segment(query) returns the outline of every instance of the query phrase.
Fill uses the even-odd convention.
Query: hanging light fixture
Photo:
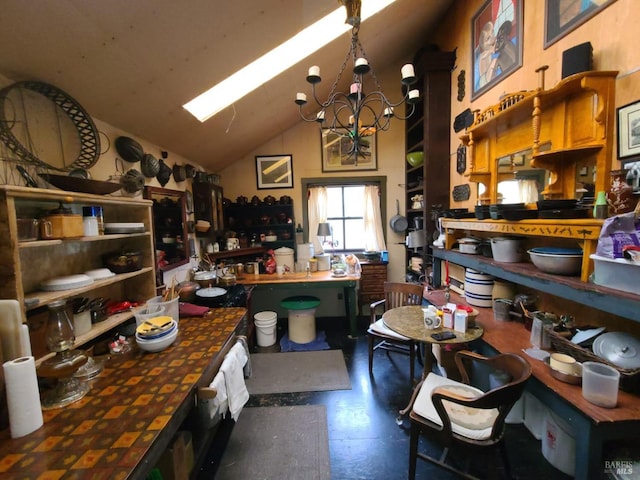
[[[405,120],[411,116],[415,110],[415,106],[420,100],[419,90],[409,88],[417,82],[413,65],[409,64],[404,65],[401,70],[403,87],[405,91],[403,98],[397,103],[390,102],[382,91],[379,81],[370,66],[364,50],[359,40],[360,16],[361,0],[338,0],[347,8],[347,23],[352,25],[350,48],[343,63],[326,101],[322,102],[317,98],[316,85],[321,82],[320,69],[317,65],[310,67],[306,79],[311,85],[313,98],[320,109],[315,115],[309,118],[301,111],[307,102],[306,94],[297,92],[295,103],[299,106],[301,118],[308,122],[318,122],[322,128],[327,128],[339,138],[346,141],[340,143],[345,147],[341,152],[342,156],[357,166],[358,161],[370,156],[369,141],[365,138],[380,130],[388,130],[392,117]],[[350,59],[353,61],[353,79],[348,93],[336,91],[342,75]],[[364,83],[369,73],[373,84],[373,90],[366,94]],[[409,106],[406,116],[399,115],[396,108],[405,103]]]

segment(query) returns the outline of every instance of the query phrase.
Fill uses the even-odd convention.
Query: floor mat
[[[322,480],[331,478],[326,407],[322,405],[309,406],[255,407],[244,409],[233,429],[216,475],[216,480],[275,479],[289,479]]]
[[[247,388],[250,394],[261,394],[340,390],[351,390],[351,385],[342,350],[324,350],[324,351],[268,353],[255,353],[251,355],[252,375],[246,381]]]

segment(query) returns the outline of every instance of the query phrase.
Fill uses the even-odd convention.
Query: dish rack
[[[549,328],[548,332],[550,339],[552,348],[557,351],[571,356],[581,363],[588,361],[602,363],[610,366],[620,372],[620,389],[630,393],[636,393],[640,392],[640,369],[625,369],[618,366],[595,354],[590,350],[574,343],[557,332]]]

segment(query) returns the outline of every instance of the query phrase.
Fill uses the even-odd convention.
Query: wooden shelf
[[[268,248],[261,246],[259,247],[253,247],[230,250],[212,253],[205,253],[206,257],[210,260],[215,260],[228,258],[250,256],[263,254]]]

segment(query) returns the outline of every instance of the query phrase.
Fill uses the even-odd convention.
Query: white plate
[[[110,270],[107,268],[98,268],[100,269],[90,270],[85,272],[85,274],[95,280],[104,279],[109,278],[115,276],[115,273]]]
[[[206,288],[200,289],[196,291],[196,295],[200,297],[207,298],[213,298],[225,295],[227,292],[225,289],[217,287]]]
[[[135,223],[137,222],[128,223],[105,223],[104,227],[105,233],[115,233],[113,234],[122,233],[143,233],[145,230],[144,223]]]
[[[606,327],[600,327],[592,329],[584,330],[580,330],[571,338],[571,342],[578,345],[583,343],[595,337],[604,331]]]
[[[65,290],[83,287],[91,284],[95,281],[90,276],[83,274],[76,275],[73,275],[53,278],[43,282],[41,285],[42,290],[47,291],[56,291]]]

